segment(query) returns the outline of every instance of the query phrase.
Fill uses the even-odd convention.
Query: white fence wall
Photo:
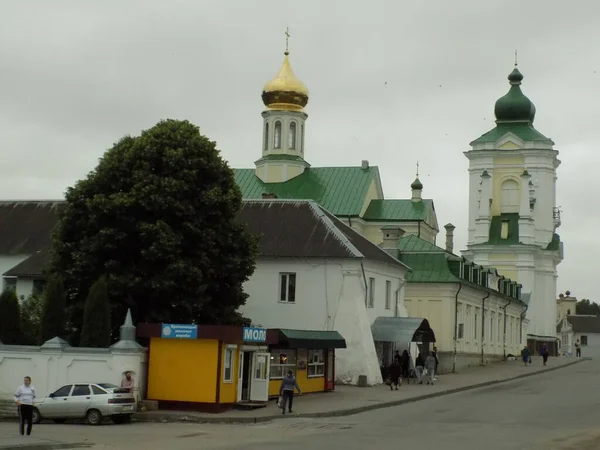
[[[33,346],[12,346],[0,344],[0,400],[11,398],[18,386],[22,385],[24,376],[30,376],[35,387],[38,399],[47,395],[64,384],[80,382],[103,383],[111,383],[119,385],[126,371],[131,371],[134,375],[138,399],[143,394],[146,381],[145,379],[147,359],[146,349],[135,350],[83,348],[66,347],[60,348],[48,348]]]

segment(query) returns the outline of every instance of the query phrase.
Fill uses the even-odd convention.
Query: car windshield
[[[111,389],[118,388],[118,386],[110,383],[98,383],[97,385],[105,389]]]

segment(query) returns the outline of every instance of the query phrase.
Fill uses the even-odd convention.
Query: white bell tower
[[[535,106],[521,91],[522,74],[516,67],[509,76],[510,91],[497,101],[495,107],[496,127],[471,143],[472,149],[464,153],[469,160],[469,217],[467,250],[463,251],[464,256],[483,266],[494,267],[503,275],[519,282],[522,286],[523,298],[528,304],[527,315],[529,322],[527,333],[529,343],[537,346],[546,341],[552,349],[556,334],[557,313],[556,302],[557,267],[563,258],[563,245],[556,230],[560,225],[560,211],[556,204],[556,171],[560,163],[553,141],[534,129]]]

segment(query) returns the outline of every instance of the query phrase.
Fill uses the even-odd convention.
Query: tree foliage
[[[256,240],[236,218],[242,199],[232,171],[221,157],[214,143],[200,134],[198,128],[186,121],[166,120],[145,131],[138,137],[124,137],[105,153],[95,170],[66,192],[67,205],[61,213],[53,248],[52,271],[63,278],[69,294],[70,322],[75,329],[81,329],[84,296],[90,285],[101,276],[105,275],[109,284],[113,323],[116,331],[129,307],[140,322],[203,323],[232,324],[242,320],[237,311],[247,298],[241,286],[253,272],[257,246]]]
[[[106,279],[101,276],[92,286],[87,297],[85,305],[80,345],[82,347],[109,347],[111,342],[111,332],[110,309],[109,299]]]
[[[9,289],[0,294],[0,339],[4,344],[11,345],[19,344],[20,338],[20,310],[19,301],[15,292]]]
[[[44,295],[40,324],[40,341],[42,343],[57,336],[60,337],[65,337],[66,315],[66,301],[64,288],[60,279],[51,276],[48,281]]]
[[[588,299],[583,299],[576,303],[576,314],[581,315],[591,315],[600,316],[600,305],[594,302],[592,302]]]
[[[22,345],[40,345],[40,327],[43,305],[43,296],[35,291],[22,301],[20,308],[20,336],[19,343]]]

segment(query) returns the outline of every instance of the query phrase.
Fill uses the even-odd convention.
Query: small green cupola
[[[520,87],[523,76],[519,70],[516,68],[509,74],[508,79],[511,86],[509,92],[501,98],[497,100],[494,111],[497,123],[504,122],[525,122],[533,125],[536,109],[532,101],[524,95]]]
[[[418,177],[417,177],[410,186],[412,190],[423,190],[423,185],[421,182]]]

